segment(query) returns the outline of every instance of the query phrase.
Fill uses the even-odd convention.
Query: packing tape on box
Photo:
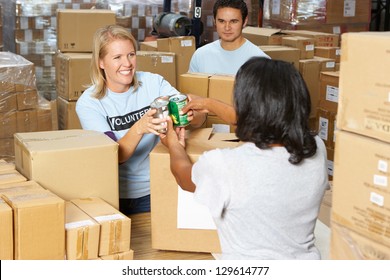
[[[77,242],[76,255],[76,259],[80,260],[84,260],[88,259],[88,253],[89,253],[88,249],[89,229],[88,227],[84,227],[77,230]]]
[[[110,225],[110,229],[109,246],[109,254],[113,254],[116,253],[120,251],[120,243],[122,236],[122,221],[120,220],[111,220],[110,222],[109,220]]]

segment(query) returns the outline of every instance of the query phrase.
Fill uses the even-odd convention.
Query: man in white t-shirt
[[[189,72],[195,72],[215,74],[230,74],[235,75],[239,68],[244,63],[250,58],[254,56],[270,57],[263,52],[260,48],[243,37],[242,30],[246,25],[248,20],[248,10],[245,1],[241,0],[217,0],[214,5],[213,9],[214,23],[220,39],[201,47],[196,50],[192,57],[189,68]]]

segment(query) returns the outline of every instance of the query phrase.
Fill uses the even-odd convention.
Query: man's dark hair
[[[241,12],[243,22],[245,21],[248,15],[248,9],[246,4],[245,1],[241,0],[217,0],[214,5],[213,10],[213,15],[215,20],[216,18],[216,17],[218,9],[223,8],[229,7],[230,8],[239,9]]]

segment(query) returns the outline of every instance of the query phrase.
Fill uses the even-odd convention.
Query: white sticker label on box
[[[213,132],[218,133],[230,133],[230,126],[225,124],[212,124]]]
[[[334,164],[334,162],[330,160],[327,160],[327,168],[328,174],[329,176],[333,176]]]
[[[333,29],[333,34],[341,34],[341,30],[340,26],[334,26]]]
[[[344,9],[343,16],[346,17],[354,17],[356,13],[356,0],[345,0],[344,3]]]
[[[338,101],[339,91],[338,87],[331,86],[327,85],[326,88],[326,100],[328,101],[335,102],[337,103]]]
[[[161,63],[173,63],[173,56],[161,56]]]
[[[182,40],[181,42],[181,46],[184,47],[190,47],[194,44],[192,44],[192,40]]]
[[[320,138],[326,141],[328,140],[328,131],[329,123],[328,119],[321,117],[319,117],[319,130],[318,135],[319,133]]]
[[[379,175],[375,175],[374,173],[374,179],[373,177],[374,184],[380,186],[387,187],[388,183],[387,181],[387,177],[385,176]]]
[[[373,192],[371,192],[370,195],[370,201],[373,203],[378,205],[382,207],[384,206],[384,198],[383,196]]]
[[[335,66],[335,62],[333,61],[329,61],[331,62],[327,62],[325,66],[327,68],[334,68]]]
[[[379,160],[378,163],[378,170],[383,172],[387,172],[388,170],[388,164],[387,162],[383,160]]]
[[[305,48],[306,51],[313,51],[314,49],[314,45],[312,44],[308,44],[310,45],[306,45]]]
[[[65,224],[65,228],[66,230],[70,229],[83,227],[95,225],[94,224],[91,220],[85,220],[81,221],[68,223]]]
[[[272,15],[279,15],[280,13],[280,0],[276,0],[272,1]]]
[[[113,214],[111,215],[106,215],[102,216],[94,217],[95,220],[99,222],[114,220],[126,219],[125,218],[123,215],[119,214]]]

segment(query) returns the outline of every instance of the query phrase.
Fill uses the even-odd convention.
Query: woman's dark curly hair
[[[298,164],[305,158],[313,156],[316,152],[317,146],[314,137],[315,133],[310,131],[308,123],[311,107],[311,103],[309,93],[306,85],[301,75],[291,63],[259,57],[253,57],[243,64],[237,73],[234,88],[234,104],[237,115],[237,122],[236,135],[241,141],[252,142],[260,149],[268,149],[273,144],[280,144],[284,146],[290,154],[289,162],[293,164]]]

